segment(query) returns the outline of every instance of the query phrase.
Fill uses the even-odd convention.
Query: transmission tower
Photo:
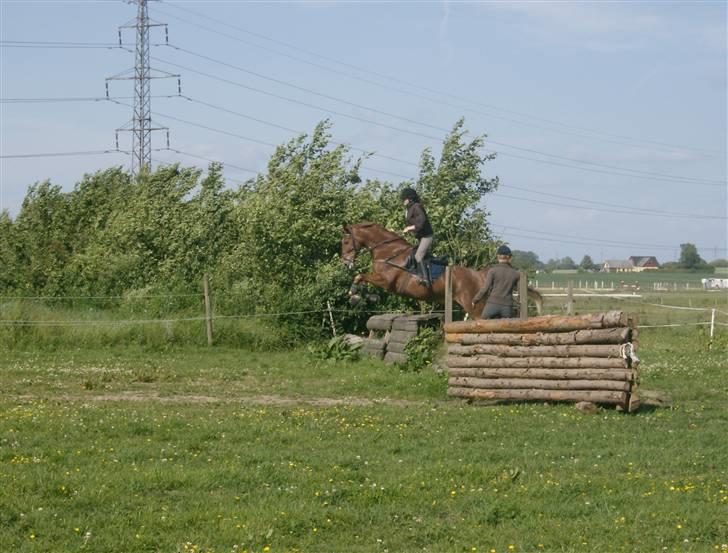
[[[137,4],[137,18],[118,28],[119,45],[123,48],[122,35],[122,29],[136,29],[135,56],[135,67],[106,79],[106,94],[109,98],[109,80],[134,80],[134,102],[132,119],[123,126],[116,130],[116,142],[118,150],[118,132],[123,131],[130,131],[132,135],[132,173],[135,175],[151,169],[151,141],[152,131],[163,130],[167,131],[167,147],[169,147],[169,133],[167,127],[155,126],[151,117],[151,80],[157,78],[177,78],[178,84],[178,93],[182,94],[180,76],[150,68],[150,27],[165,27],[165,43],[168,43],[168,32],[167,25],[150,20],[148,16],[148,0],[128,0],[128,2]]]

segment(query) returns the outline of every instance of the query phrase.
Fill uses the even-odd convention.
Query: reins
[[[355,256],[358,252],[362,248],[367,250],[373,254],[375,249],[383,245],[400,240],[404,240],[401,237],[397,236],[392,237],[381,241],[371,246],[362,246],[360,247],[354,234],[350,232],[346,234],[351,236],[354,255]],[[398,252],[384,260],[379,260],[375,259],[372,261],[382,261],[387,262],[397,256],[404,252],[406,250],[401,250],[403,251]],[[412,247],[408,244],[406,244],[408,248]],[[343,258],[348,260],[347,258],[342,256]]]

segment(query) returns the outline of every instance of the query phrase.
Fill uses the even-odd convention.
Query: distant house
[[[633,268],[632,262],[628,260],[605,260],[602,266],[602,272],[631,272]]]
[[[632,256],[628,259],[633,265],[632,272],[640,272],[646,270],[655,270],[661,268],[657,260],[654,256]]]
[[[652,270],[659,269],[659,264],[654,256],[632,256],[627,260],[608,260],[603,263],[601,271],[606,272],[641,272],[647,270]]]

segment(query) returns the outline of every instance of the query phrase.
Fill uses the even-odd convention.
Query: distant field
[[[30,346],[0,356],[3,392],[0,398],[0,544],[13,553],[70,551],[203,553],[348,552],[470,552],[599,551],[702,552],[728,549],[728,447],[724,438],[728,419],[728,335],[721,333],[710,351],[705,337],[691,329],[647,329],[640,336],[643,387],[672,395],[673,408],[646,407],[630,416],[608,408],[587,416],[570,405],[518,404],[479,406],[446,399],[446,377],[433,372],[407,373],[374,361],[328,362],[315,359],[305,351],[253,353],[242,349],[191,347],[152,350],[137,346],[93,348],[66,347],[43,353]]]
[[[722,276],[705,273],[644,271],[640,273],[603,273],[599,272],[593,273],[555,274],[549,273],[537,274],[530,277],[531,282],[538,281],[539,288],[550,288],[553,284],[557,287],[564,287],[570,279],[577,284],[580,280],[591,289],[595,286],[595,281],[607,287],[618,286],[621,281],[628,284],[638,283],[643,287],[653,288],[653,283],[660,282],[673,284],[677,283],[680,290],[685,290],[685,284],[689,284],[691,288],[702,288],[701,279]]]

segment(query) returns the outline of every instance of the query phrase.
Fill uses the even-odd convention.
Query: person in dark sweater
[[[403,202],[406,209],[405,217],[407,226],[403,229],[403,233],[407,233],[411,232],[419,241],[416,248],[415,257],[420,284],[430,287],[431,285],[427,269],[425,265],[424,260],[433,243],[433,231],[426,212],[415,190],[411,188],[405,188],[400,192],[400,197]]]
[[[512,267],[510,263],[512,256],[509,246],[501,245],[497,250],[498,265],[490,268],[486,276],[484,285],[471,301],[473,305],[477,304],[485,295],[489,293],[486,303],[481,316],[484,319],[509,318],[513,317],[513,291],[519,281],[520,273]]]

